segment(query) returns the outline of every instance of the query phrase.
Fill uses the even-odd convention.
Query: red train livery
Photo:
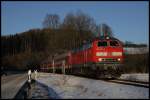
[[[46,71],[61,72],[69,74],[80,74],[90,76],[95,76],[101,78],[115,78],[120,76],[121,74],[123,62],[123,49],[121,41],[118,40],[118,39],[111,37],[99,37],[101,38],[96,38],[94,39],[90,42],[88,42],[81,47],[71,51],[69,51],[65,53],[56,55],[54,58],[44,63],[42,63],[41,68],[42,71]]]

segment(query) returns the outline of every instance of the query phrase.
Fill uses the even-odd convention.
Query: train
[[[52,59],[49,59],[41,64],[40,69],[41,71],[48,72],[59,73],[68,74],[72,74],[90,76],[100,78],[116,78],[120,77],[121,73],[122,73],[124,57],[123,54],[123,45],[121,41],[116,38],[107,36],[101,36],[103,37],[98,37],[88,42],[87,42],[79,48],[74,49],[76,50],[71,50],[64,53],[55,55]]]

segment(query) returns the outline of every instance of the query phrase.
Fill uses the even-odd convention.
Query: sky
[[[95,19],[96,24],[100,24],[105,23],[109,25],[111,27],[115,37],[123,41],[130,41],[134,43],[145,43],[149,45],[149,2],[147,1],[95,1],[84,1],[86,2],[80,1],[44,1],[46,2],[40,1],[2,1],[1,4],[1,34],[2,36],[7,35],[19,33],[27,31],[31,29],[40,28],[41,30],[42,26],[43,28],[42,23],[47,13],[48,14],[58,14],[62,21],[64,18],[66,14],[70,12],[74,12],[75,13],[80,10]]]

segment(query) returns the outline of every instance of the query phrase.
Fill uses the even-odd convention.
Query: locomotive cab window
[[[107,46],[107,41],[99,41],[97,45],[99,47],[103,46]]]
[[[116,41],[110,41],[110,46],[119,46],[119,43]]]

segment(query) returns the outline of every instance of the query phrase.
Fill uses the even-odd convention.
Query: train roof
[[[92,41],[99,40],[115,40],[119,42],[123,45],[123,41],[120,40],[114,37],[109,37],[105,36],[107,37],[97,37],[92,40]]]
[[[114,37],[110,37],[106,36],[107,37],[102,36],[100,37],[95,37],[85,42],[87,43],[84,44],[92,43],[93,41],[102,40],[114,40],[122,42],[123,41],[121,41],[118,39]]]
[[[102,36],[101,37],[97,37],[93,39],[93,41],[96,40],[116,40],[121,41],[119,40],[118,39],[114,37],[110,37],[106,36],[107,37]]]

